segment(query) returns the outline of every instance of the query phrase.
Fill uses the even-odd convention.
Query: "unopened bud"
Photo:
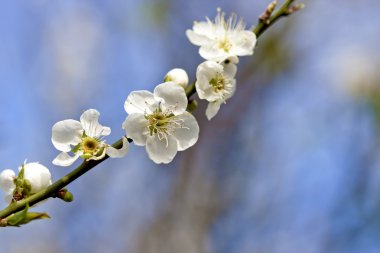
[[[74,198],[72,193],[68,191],[66,190],[68,189],[61,189],[63,190],[59,190],[57,194],[57,198],[59,198],[66,202],[72,202]]]
[[[75,199],[74,198],[72,193],[67,191],[64,195],[63,198],[64,201],[67,202],[71,202]]]
[[[274,10],[277,5],[277,0],[274,0],[274,1],[270,3],[264,12],[260,15],[259,20],[261,20],[263,22],[267,24],[269,24],[270,20],[270,18]]]
[[[287,14],[293,14],[293,13],[302,9],[305,7],[304,3],[299,3],[297,4],[292,6],[288,9]]]
[[[184,88],[188,85],[189,79],[187,74],[185,70],[178,68],[174,68],[167,73],[164,79],[164,82],[173,82],[183,87]]]

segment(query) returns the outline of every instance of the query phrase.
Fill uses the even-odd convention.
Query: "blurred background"
[[[238,87],[237,92],[210,123],[203,114],[207,104],[202,101],[195,114],[201,127],[200,139],[194,147],[178,154],[170,165],[156,165],[148,159],[144,148],[133,146],[126,158],[108,160],[69,186],[76,200],[68,204],[54,198],[34,209],[48,212],[53,219],[34,222],[22,228],[0,228],[0,253],[64,253],[69,252],[114,253],[320,253],[380,253],[380,74],[379,70],[380,17],[378,13],[380,2],[375,0],[347,1],[305,1],[307,8],[291,17],[281,20],[261,37],[254,56],[241,58],[237,77]],[[185,30],[192,27],[193,21],[216,16],[216,7],[243,16],[248,26],[254,25],[269,1],[241,0],[212,0],[72,1],[27,0],[3,2],[0,11],[0,169],[16,169],[26,159],[49,166],[55,180],[68,173],[71,168],[55,167],[50,163],[58,153],[51,144],[51,127],[57,121],[70,118],[77,119],[85,109],[94,108],[101,112],[100,122],[114,130],[108,140],[110,144],[124,134],[121,125],[126,116],[122,106],[130,91],[142,89],[151,90],[162,81],[167,71],[175,67],[185,68],[192,78],[201,60],[197,48],[186,39]]]

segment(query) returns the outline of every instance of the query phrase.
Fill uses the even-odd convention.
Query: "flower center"
[[[173,111],[169,109],[165,111],[163,111],[159,108],[158,108],[151,114],[146,114],[145,116],[146,120],[147,118],[149,131],[151,136],[157,134],[159,140],[163,140],[164,138],[166,141],[167,146],[168,144],[168,136],[173,134],[177,128],[185,128],[182,119],[178,119],[172,112]]]
[[[219,48],[224,50],[227,54],[228,53],[232,46],[231,42],[229,41],[227,37],[226,36],[223,40],[219,41]]]
[[[99,139],[87,136],[84,134],[82,137],[82,141],[71,150],[74,154],[78,152],[78,151],[82,151],[84,153],[80,156],[85,159],[100,155],[103,151],[104,149],[104,145],[102,145],[102,143]]]
[[[226,98],[229,95],[233,92],[233,84],[232,86],[231,80],[221,73],[217,73],[215,77],[210,80],[209,83],[214,89],[214,92],[219,94],[220,98],[219,99],[224,102],[225,102]]]
[[[98,149],[100,141],[96,139],[91,137],[84,137],[82,140],[81,145],[82,151],[83,149],[84,154],[90,154],[92,155],[96,153]]]
[[[217,75],[209,81],[209,83],[212,87],[213,86],[215,92],[219,92],[224,90],[225,88],[226,81],[227,81],[221,73],[217,73]]]

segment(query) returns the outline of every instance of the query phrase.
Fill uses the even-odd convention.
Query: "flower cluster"
[[[256,42],[256,35],[250,30],[245,30],[245,26],[242,20],[237,20],[237,16],[233,14],[225,21],[225,13],[219,10],[214,23],[208,18],[203,22],[195,22],[192,30],[187,30],[186,35],[193,44],[200,46],[199,53],[206,61],[200,64],[197,69],[196,76],[197,80],[195,84],[200,99],[206,99],[209,103],[206,111],[206,115],[209,120],[215,116],[219,110],[221,104],[226,102],[234,93],[236,88],[235,74],[237,70],[238,56],[252,55]]]
[[[133,141],[136,146],[144,146],[150,159],[157,163],[168,163],[173,160],[178,151],[183,151],[191,147],[197,142],[199,134],[199,126],[194,116],[190,112],[193,104],[189,98],[196,90],[200,99],[206,99],[209,103],[205,113],[209,120],[215,116],[223,103],[233,96],[236,89],[236,82],[235,78],[239,56],[252,55],[256,42],[256,36],[252,31],[246,30],[242,20],[237,20],[236,15],[232,15],[225,21],[225,14],[219,10],[214,22],[207,18],[206,22],[195,22],[192,30],[187,30],[186,35],[193,44],[200,46],[199,53],[206,60],[197,67],[195,83],[188,87],[189,79],[185,70],[177,68],[171,70],[164,76],[164,82],[155,87],[153,93],[146,90],[133,91],[127,96],[124,106],[127,116],[121,127],[127,133],[122,138],[122,146],[118,149],[108,144],[103,138],[111,134],[111,129],[99,123],[100,113],[94,109],[90,109],[82,113],[79,121],[70,119],[57,122],[52,128],[52,145],[61,152],[53,161],[54,166],[71,166],[77,159],[81,158],[88,162],[92,160],[101,160],[108,157],[115,158],[123,158],[129,151],[129,142]],[[0,175],[0,187],[6,192],[6,199],[8,203],[25,198],[47,187],[52,184],[50,172],[46,167],[38,163],[24,163],[20,168],[17,176],[12,170],[4,170]]]

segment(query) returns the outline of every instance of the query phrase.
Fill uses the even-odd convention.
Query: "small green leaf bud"
[[[198,104],[196,100],[190,100],[189,102],[186,110],[189,112],[192,112],[197,108]]]
[[[61,199],[66,202],[72,202],[74,198],[72,193],[70,192],[66,189],[62,189],[59,191],[58,192],[56,197]]]

